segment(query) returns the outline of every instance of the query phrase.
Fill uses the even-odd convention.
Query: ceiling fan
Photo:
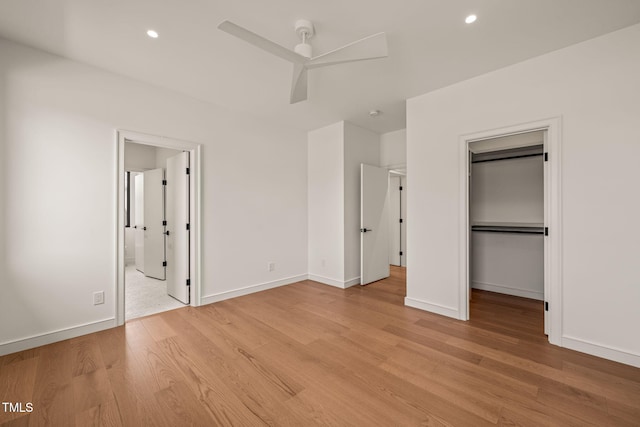
[[[306,42],[315,34],[313,23],[307,20],[298,20],[295,25],[295,31],[301,37],[302,43],[296,45],[293,51],[271,41],[229,21],[225,21],[219,24],[218,28],[274,55],[293,63],[293,75],[290,98],[291,104],[307,100],[307,71],[311,69],[351,62],[388,57],[386,37],[384,32],[375,34],[356,41],[316,57],[312,57],[312,46]]]

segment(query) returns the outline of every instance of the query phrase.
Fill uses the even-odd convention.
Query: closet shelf
[[[471,230],[475,232],[507,233],[514,234],[544,234],[544,228],[543,224],[535,223],[476,223],[471,225]]]

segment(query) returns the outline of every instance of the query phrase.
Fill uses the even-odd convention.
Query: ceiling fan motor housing
[[[296,20],[295,27],[296,33],[302,38],[304,33],[307,40],[312,37],[315,33],[314,27],[312,22],[304,19]]]
[[[310,44],[304,43],[300,43],[295,46],[294,51],[298,54],[307,58],[311,58],[312,56],[312,47]]]
[[[300,55],[308,58],[312,57],[312,46],[305,42],[315,34],[313,23],[307,20],[302,19],[295,22],[295,28],[296,32],[302,40],[302,43],[295,46],[294,51]]]

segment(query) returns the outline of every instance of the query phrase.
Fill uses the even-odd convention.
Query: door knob
[[[170,231],[168,230],[164,233],[168,236],[170,235]]]
[[[147,229],[146,225],[144,228],[143,226],[143,230],[146,231]]]

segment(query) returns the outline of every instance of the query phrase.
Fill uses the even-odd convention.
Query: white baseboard
[[[115,327],[116,323],[115,317],[88,323],[58,330],[42,334],[2,343],[0,343],[0,356],[9,354],[37,347],[96,332]]]
[[[200,305],[204,305],[254,293],[298,282],[308,278],[307,274],[295,276],[268,282],[249,286],[205,296],[202,297],[200,301]]]
[[[324,284],[340,288],[341,289],[345,289],[355,285],[360,284],[360,277],[350,279],[346,281],[342,281],[321,276],[313,274],[309,274],[308,279]]]
[[[432,303],[417,299],[408,297],[405,297],[404,304],[407,306],[438,314],[457,319],[461,318],[459,312],[456,308],[448,307],[438,304]]]
[[[359,285],[361,282],[360,277],[355,277],[344,282],[344,288],[347,288],[352,286]]]
[[[540,292],[520,289],[511,287],[509,286],[494,284],[472,281],[472,288],[482,290],[510,295],[544,301],[544,292]]]
[[[627,351],[609,347],[601,344],[595,343],[569,336],[563,336],[561,340],[561,346],[574,350],[625,364],[640,368],[640,355]]]

